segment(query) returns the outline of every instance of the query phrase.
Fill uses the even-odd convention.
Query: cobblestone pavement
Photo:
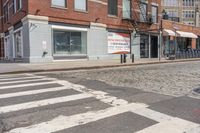
[[[167,64],[154,65],[138,66],[118,68],[104,69],[86,71],[70,72],[57,72],[53,74],[48,74],[54,77],[63,79],[72,78],[76,78],[92,80],[96,80],[104,82],[108,84],[116,86],[131,87],[138,89],[144,90],[145,91],[168,95],[175,96],[187,96],[194,97],[200,99],[200,94],[195,93],[194,94],[193,89],[198,88],[200,87],[200,62],[189,62],[185,63]]]
[[[154,65],[120,68],[106,69],[86,71],[62,72],[28,74],[0,75],[0,133],[88,133],[157,133],[200,133],[200,100],[197,94],[195,96],[191,91],[193,87],[198,88],[198,70],[198,61],[191,64],[187,63],[178,64]],[[194,96],[197,98],[192,98],[185,95]],[[183,76],[178,81],[179,76]],[[163,86],[161,91],[159,86]],[[178,88],[184,88],[182,91]],[[166,95],[162,94],[169,94],[172,96]]]

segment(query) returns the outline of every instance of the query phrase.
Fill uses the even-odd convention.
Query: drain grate
[[[200,88],[197,88],[193,90],[195,92],[199,94],[200,94]]]

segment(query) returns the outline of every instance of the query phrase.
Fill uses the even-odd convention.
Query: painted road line
[[[19,77],[29,77],[34,75],[26,74],[16,74],[8,75],[10,74],[6,75],[0,75],[0,80],[2,78],[6,78]]]
[[[4,94],[0,95],[0,99],[7,98],[15,97],[24,96],[32,95],[37,94],[49,92],[52,92],[65,90],[72,89],[70,86],[64,86],[62,87],[58,87],[52,88],[42,89],[38,90],[26,91],[21,92],[13,93]]]
[[[27,127],[25,127],[14,129],[8,132],[9,133],[48,133],[55,132],[66,129],[81,125],[100,120],[106,118],[110,117],[127,112],[128,111],[131,109],[136,108],[134,109],[140,108],[142,108],[147,107],[142,104],[127,104],[127,105],[112,107],[102,110],[98,111],[94,111],[81,114],[79,114],[71,116],[60,116],[50,121],[45,122]]]
[[[68,96],[60,97],[48,99],[37,101],[35,101],[24,103],[13,105],[0,107],[0,114],[5,113],[6,113],[22,110],[34,108],[43,106],[55,104],[60,103],[66,102],[73,101],[81,99],[89,98],[93,96],[92,95],[84,94],[75,94],[77,95],[72,95]]]
[[[137,132],[135,133],[200,133],[200,125],[198,124],[193,123],[188,121],[177,118],[174,118],[173,120],[162,122],[149,127],[144,129]]]
[[[27,79],[38,78],[46,78],[43,76],[35,76],[31,77],[20,77],[10,78],[6,78],[0,79],[0,81],[6,81],[19,80]]]
[[[77,91],[84,93],[90,94],[91,95],[102,102],[103,102],[112,106],[120,106],[128,104],[128,101],[121,99],[116,98],[118,97],[111,96],[107,93],[102,91],[97,91],[90,89],[87,88],[83,86],[75,84],[72,84],[72,88]],[[62,84],[64,86],[69,84],[70,83],[66,81],[63,81],[59,83]]]
[[[41,85],[45,85],[55,83],[59,83],[56,81],[45,81],[47,82],[36,83],[32,83],[22,84],[16,85],[4,86],[0,86],[0,90],[9,89],[14,88],[25,87],[34,86]]]
[[[154,120],[158,122],[169,121],[175,118],[173,117],[162,113],[146,108],[138,110],[132,110],[132,112],[137,114],[140,115],[141,115],[150,119]]]
[[[44,78],[42,79],[32,79],[28,80],[14,81],[4,82],[0,82],[0,85],[8,84],[13,83],[11,84],[17,83],[15,84],[20,83],[33,82],[39,81],[43,81],[46,80],[44,81],[49,80],[56,80],[53,78]]]

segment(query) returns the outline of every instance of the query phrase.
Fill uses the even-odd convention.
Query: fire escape
[[[130,7],[127,7],[129,8],[123,11],[130,15],[130,16],[123,17],[123,20],[131,23],[134,28],[136,32],[136,33],[140,32],[144,30],[145,29],[141,28],[141,24],[143,23],[144,24],[151,25],[152,23],[152,19],[151,15],[148,15],[147,13],[148,7],[147,7],[148,5],[141,0],[126,0],[130,2]]]

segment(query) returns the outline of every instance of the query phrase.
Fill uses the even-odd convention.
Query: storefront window
[[[200,38],[199,36],[197,40],[197,44],[196,48],[199,49],[200,49]]]
[[[149,58],[149,36],[145,35],[141,35],[140,46],[140,50],[141,58]]]
[[[86,42],[85,44],[84,40],[86,40],[86,39],[82,37],[82,34],[84,33],[78,32],[73,32],[63,31],[59,31],[55,30],[53,34],[54,46],[54,54],[60,54],[65,55],[78,54],[76,55],[82,54],[86,54]]]

